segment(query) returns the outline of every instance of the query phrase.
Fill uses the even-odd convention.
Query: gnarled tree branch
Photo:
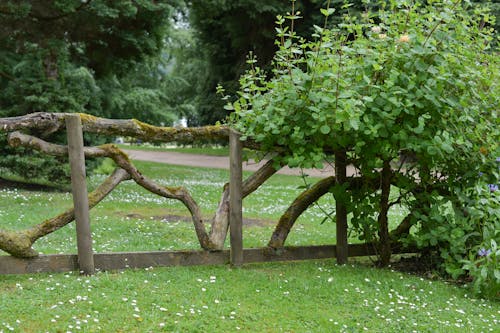
[[[401,222],[396,228],[390,232],[390,238],[393,242],[398,240],[402,237],[400,236],[408,235],[412,226],[413,226],[412,219],[413,213],[409,213]]]
[[[74,207],[55,217],[48,219],[41,223],[23,231],[10,231],[0,230],[0,249],[16,257],[34,257],[39,254],[32,248],[33,243],[40,238],[59,229],[74,220]],[[121,182],[129,178],[128,172],[118,167],[101,185],[88,195],[89,203],[89,208],[93,208],[115,188]]]
[[[217,141],[224,140],[228,140],[229,134],[229,128],[226,126],[209,126],[189,128],[165,127],[154,126],[134,119],[109,119],[97,117],[86,114],[80,114],[82,122],[82,127],[85,132],[114,136],[131,136],[147,142],[170,142],[191,143],[201,140],[212,140]],[[22,116],[6,118],[0,118],[0,131],[10,132],[29,129],[38,130],[46,135],[61,130],[65,129],[65,120],[66,113],[55,113],[39,112]],[[249,148],[258,149],[260,146],[250,139],[243,142],[243,146]]]
[[[286,211],[281,217],[274,231],[268,244],[269,247],[276,248],[282,248],[287,237],[296,220],[309,206],[318,200],[329,191],[329,190],[335,183],[335,177],[331,176],[319,181],[310,188],[304,191],[297,197]]]
[[[183,187],[163,187],[141,174],[139,170],[131,163],[126,154],[114,145],[107,144],[97,147],[84,147],[84,152],[86,157],[108,157],[114,160],[115,163],[127,172],[136,183],[149,191],[166,198],[179,200],[187,207],[190,212],[198,239],[201,247],[208,250],[222,250],[226,236],[229,222],[228,218],[229,210],[229,193],[227,185],[224,189],[221,200],[215,215],[212,221],[212,227],[209,235],[206,230],[202,216],[199,207],[188,191]],[[67,155],[68,147],[50,143],[35,137],[18,132],[14,132],[8,135],[9,144],[13,146],[26,146],[43,152],[50,155],[59,156],[63,156]],[[271,176],[278,170],[273,166],[274,161],[270,160],[243,182],[243,196],[245,197],[254,191]]]
[[[335,177],[331,176],[319,181],[311,187],[300,194],[293,202],[281,217],[274,231],[268,244],[269,247],[277,249],[278,248],[282,248],[291,229],[298,218],[305,210],[324,195],[329,192],[330,188],[335,185]],[[345,181],[349,184],[347,189],[358,189],[366,187],[376,191],[381,184],[374,179],[367,179],[363,177],[350,177]]]
[[[213,220],[212,221],[212,225],[210,233],[210,238],[216,250],[220,250],[223,248],[229,225],[229,188],[228,184],[225,184],[219,205]],[[243,182],[242,187],[242,196],[244,198],[253,192],[269,178],[278,171],[274,166],[274,160],[271,159]]]

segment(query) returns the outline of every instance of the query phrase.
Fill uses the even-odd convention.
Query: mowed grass
[[[467,288],[397,272],[372,268],[360,263],[341,267],[336,266],[334,260],[304,262],[253,264],[236,269],[227,266],[183,267],[154,268],[113,272],[101,272],[91,277],[80,276],[76,273],[0,276],[0,332],[250,332],[499,332],[500,303],[473,298]],[[91,213],[94,247],[97,252],[200,249],[187,211],[180,203],[150,194],[131,182],[123,183]],[[301,190],[302,180],[298,177],[275,175],[259,190],[244,200],[244,216],[260,222],[244,227],[244,247],[265,246],[279,217]],[[22,229],[56,215],[71,206],[71,194],[2,189],[0,193],[0,229]],[[138,168],[148,176],[165,185],[188,187],[209,221],[216,207],[222,188],[228,177],[228,171],[173,166],[137,161]],[[312,207],[299,220],[289,236],[287,245],[335,244],[335,224],[329,221],[322,224],[323,212],[317,207]],[[35,243],[35,248],[44,253],[76,253],[74,223],[66,227]],[[396,207],[390,214],[394,226],[406,213]],[[321,201],[324,210],[330,210],[334,202],[328,194]],[[91,176],[90,183],[91,189],[103,180],[103,176]]]
[[[387,270],[382,270],[360,266],[337,267],[332,260],[290,263],[254,264],[235,269],[225,266],[174,267],[99,273],[91,277],[79,276],[75,273],[47,275],[2,276],[0,284],[1,331],[38,332],[281,332],[498,332],[499,304],[470,297],[463,288]]]

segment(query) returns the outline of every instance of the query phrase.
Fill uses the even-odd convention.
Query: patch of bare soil
[[[192,223],[191,217],[177,215],[167,214],[165,215],[147,216],[140,214],[134,213],[129,214],[123,215],[129,218],[140,219],[151,219],[161,221],[168,223],[181,222]],[[271,226],[275,224],[275,222],[268,220],[255,219],[247,218],[243,218],[243,225],[248,226],[256,226],[260,227]]]
[[[391,268],[398,271],[414,274],[422,276],[431,277],[434,273],[436,269],[436,261],[427,256],[415,255],[407,257],[403,257],[398,261],[391,263]]]
[[[447,273],[440,268],[442,261],[438,254],[431,251],[422,253],[400,258],[398,261],[391,263],[391,269],[419,276],[427,279],[444,281],[455,284],[460,285],[471,282],[470,276],[463,276],[457,279],[450,279]]]

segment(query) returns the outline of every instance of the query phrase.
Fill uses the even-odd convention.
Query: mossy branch
[[[0,230],[0,249],[16,257],[34,257],[39,254],[32,247],[35,241],[42,237],[55,231],[66,225],[74,220],[74,209],[71,208],[57,216],[46,220],[43,222],[28,229],[20,231],[10,231]],[[117,168],[101,185],[88,195],[89,205],[89,209],[93,208],[113,190],[120,183],[125,180],[130,178],[127,172],[121,168]]]
[[[82,127],[85,132],[113,136],[128,136],[140,139],[146,142],[168,142],[191,143],[202,140],[217,141],[229,140],[229,127],[222,125],[186,128],[178,127],[163,127],[155,126],[133,119],[110,119],[97,117],[90,115],[81,113]],[[66,113],[55,113],[39,112],[17,117],[0,118],[0,132],[10,132],[23,130],[35,130],[44,134],[48,134],[65,129],[65,120]],[[259,145],[250,139],[243,142],[243,146],[247,148],[259,149]]]
[[[107,157],[113,159],[114,162],[128,173],[133,180],[139,185],[151,192],[166,198],[179,200],[187,207],[191,214],[197,236],[202,247],[206,249],[211,249],[212,247],[209,240],[199,207],[188,191],[182,187],[164,187],[157,184],[153,181],[142,174],[131,162],[126,154],[116,146],[112,144],[107,144],[97,147],[84,147],[84,153],[86,157]],[[29,147],[54,156],[67,156],[68,147],[51,143],[38,138],[18,132],[9,134],[8,139],[9,144],[13,146],[22,146]]]

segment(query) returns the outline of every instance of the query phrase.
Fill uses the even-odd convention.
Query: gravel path
[[[222,169],[229,169],[229,157],[221,156],[199,155],[175,152],[153,151],[132,150],[126,149],[124,151],[129,155],[131,159],[146,161],[157,162],[175,165],[181,165]],[[308,175],[314,177],[327,177],[335,174],[331,165],[327,165],[322,169],[303,169],[303,172]],[[264,161],[257,163],[251,160],[243,163],[243,169],[247,171],[255,171],[266,162]],[[279,174],[292,175],[300,175],[302,169],[285,167],[278,171]],[[348,172],[348,176],[353,175],[355,171],[353,168],[349,168]]]

